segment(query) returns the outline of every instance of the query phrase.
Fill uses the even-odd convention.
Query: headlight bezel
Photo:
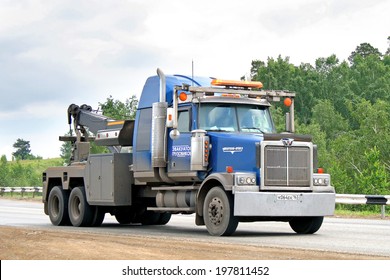
[[[325,174],[315,173],[313,175],[313,186],[320,187],[326,187],[331,185],[330,179],[330,175],[329,174]]]
[[[235,176],[235,185],[240,186],[250,185],[251,186],[256,185],[256,174],[254,173],[236,173]]]

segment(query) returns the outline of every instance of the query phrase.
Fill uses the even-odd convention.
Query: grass
[[[63,160],[60,158],[55,158],[51,159],[24,160],[1,162],[0,175],[0,187],[11,187],[38,186],[42,185],[42,174],[44,170],[51,166],[59,166],[63,165]]]
[[[21,193],[12,193],[14,194],[8,193],[4,193],[2,194],[1,194],[0,198],[17,200],[38,201],[42,201],[42,195],[41,193],[37,194],[28,193],[24,193],[22,197]]]
[[[18,163],[19,163],[23,166],[27,166],[28,165],[32,167],[38,171],[42,172],[47,168],[51,166],[61,166],[63,163],[63,159],[61,158],[52,158],[50,159],[44,159],[28,160],[10,161],[6,162],[11,165],[15,165]]]
[[[370,210],[356,210],[340,209],[336,209],[335,212],[334,216],[337,217],[342,217],[361,218],[381,218],[381,212],[380,210],[376,211]],[[385,217],[388,219],[390,219],[389,207],[387,207],[385,213]]]

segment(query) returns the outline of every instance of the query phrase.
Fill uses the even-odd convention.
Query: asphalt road
[[[287,223],[272,222],[240,223],[236,233],[230,237],[213,237],[208,235],[205,227],[199,227],[194,225],[194,215],[173,215],[171,220],[166,226],[141,226],[137,225],[121,226],[107,213],[102,227],[96,228],[56,227],[56,230],[75,231],[123,234],[129,236],[148,236],[162,238],[172,237],[187,240],[235,244],[278,247],[283,248],[294,248],[358,254],[364,254],[390,257],[390,220],[325,218],[322,228],[315,235],[297,235],[292,231]],[[48,217],[43,212],[43,204],[36,202],[0,199],[0,225],[47,229],[53,228]]]

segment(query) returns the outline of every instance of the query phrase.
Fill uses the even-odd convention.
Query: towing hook
[[[72,122],[72,115],[75,118],[77,115],[80,109],[80,107],[79,106],[75,104],[71,104],[68,108],[68,112],[67,110],[68,116],[68,124],[70,125]]]

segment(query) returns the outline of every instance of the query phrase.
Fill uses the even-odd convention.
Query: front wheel
[[[290,226],[296,233],[301,234],[312,234],[318,231],[320,228],[323,222],[323,217],[297,217],[295,218],[294,218],[289,222]]]
[[[233,215],[233,198],[232,194],[226,192],[220,187],[214,187],[209,190],[205,198],[203,209],[203,216],[206,227],[208,231],[211,235],[218,236],[228,236],[234,233],[237,227],[239,222],[238,218]]]

